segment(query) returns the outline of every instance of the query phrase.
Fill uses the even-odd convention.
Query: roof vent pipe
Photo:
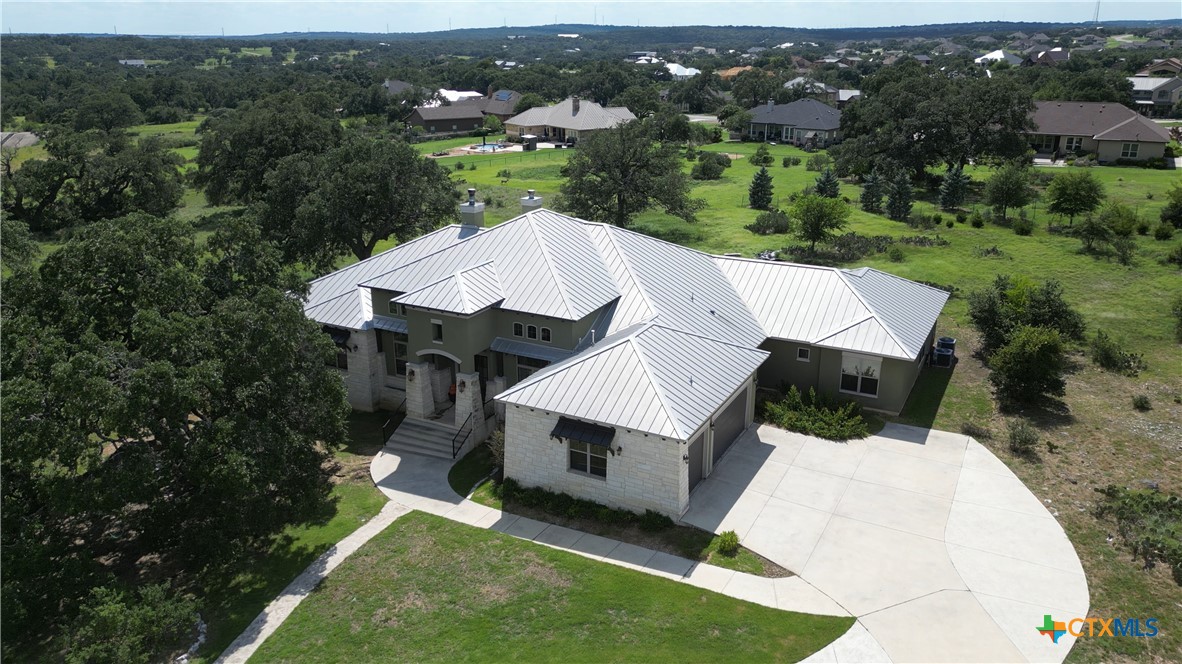
[[[476,201],[476,188],[468,188],[468,201],[459,207],[461,223],[466,226],[482,227],[484,224],[484,203]]]
[[[543,198],[535,195],[535,190],[529,189],[527,192],[527,196],[520,199],[523,214],[532,210],[541,209]]]

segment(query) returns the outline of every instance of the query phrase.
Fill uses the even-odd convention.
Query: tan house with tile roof
[[[1092,102],[1039,101],[1031,117],[1037,128],[1027,135],[1037,154],[1059,158],[1081,153],[1094,154],[1101,163],[1114,162],[1119,159],[1137,160],[1160,159],[1169,140],[1169,134],[1163,127],[1120,104]]]

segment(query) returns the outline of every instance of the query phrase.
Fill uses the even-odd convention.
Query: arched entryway
[[[438,420],[446,424],[452,425],[454,420],[455,392],[456,379],[457,373],[464,371],[461,360],[457,357],[442,350],[429,349],[417,352],[420,363],[427,365],[432,397],[434,402],[433,414],[428,418]]]

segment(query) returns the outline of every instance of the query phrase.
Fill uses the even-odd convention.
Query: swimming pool
[[[480,144],[478,145],[473,145],[469,147],[469,151],[484,152],[493,152],[504,149],[504,147],[496,144]]]

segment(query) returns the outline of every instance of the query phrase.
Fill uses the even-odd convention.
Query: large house
[[[771,100],[765,105],[750,110],[752,117],[747,135],[762,141],[780,141],[802,146],[817,147],[826,147],[840,139],[840,111],[814,99],[802,99],[787,104],[777,105]]]
[[[1182,78],[1178,77],[1165,78],[1155,77],[1137,76],[1128,78],[1133,87],[1133,97],[1139,111],[1152,117],[1166,117],[1176,108],[1182,99]]]
[[[304,313],[325,327],[340,349],[336,362],[354,409],[405,408],[407,415],[390,444],[451,459],[472,448],[501,419],[505,428],[505,474],[519,481],[633,510],[651,509],[679,518],[687,508],[689,493],[752,422],[757,384],[777,388],[792,384],[891,413],[900,411],[925,363],[947,293],[872,269],[849,270],[714,256],[606,224],[588,222],[540,208],[541,198],[526,197],[522,215],[490,228],[483,227],[483,206],[469,189],[469,202],[460,206],[463,223],[445,227],[311,282]]]
[[[1156,60],[1136,73],[1137,77],[1163,77],[1182,76],[1182,59],[1174,57],[1166,59]]]
[[[1095,154],[1099,162],[1106,163],[1120,159],[1141,160],[1161,158],[1170,139],[1168,132],[1160,125],[1120,104],[1095,102],[1039,101],[1031,117],[1036,128],[1028,134],[1031,145],[1038,154],[1057,158],[1082,154]]]
[[[552,106],[531,108],[505,121],[506,135],[511,139],[519,139],[524,136],[533,135],[544,141],[575,143],[580,137],[592,132],[614,127],[620,124],[636,119],[633,113],[625,107],[603,107],[596,103],[574,96]]]

